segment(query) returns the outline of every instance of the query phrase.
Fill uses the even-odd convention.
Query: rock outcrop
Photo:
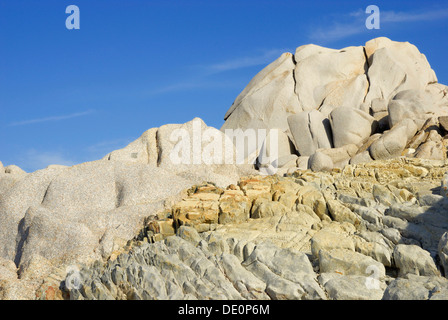
[[[376,38],[359,47],[350,47],[339,50],[325,48],[314,45],[299,46],[294,54],[285,54],[260,72],[235,100],[232,106],[225,115],[225,123],[220,130],[235,129],[277,129],[288,135],[297,150],[290,152],[302,156],[310,156],[320,149],[340,148],[349,145],[355,145],[358,149],[344,162],[333,161],[335,166],[341,168],[349,162],[369,161],[366,150],[371,158],[383,160],[403,155],[419,158],[434,159],[446,159],[445,136],[448,132],[437,121],[448,115],[448,87],[438,83],[435,73],[431,68],[425,56],[412,44],[392,41],[386,38]],[[431,142],[413,138],[420,131],[427,121],[434,121],[434,126],[424,131],[437,130],[438,138],[432,137]],[[287,83],[278,80],[279,73],[288,79]],[[375,137],[377,142],[370,141],[369,137]]]
[[[309,45],[298,47],[294,54],[286,53],[256,75],[228,110],[221,130],[209,127],[198,117],[184,124],[169,124],[150,129],[125,148],[111,152],[102,159],[70,167],[54,166],[28,174],[15,165],[0,167],[0,299],[320,299],[375,299],[448,299],[448,199],[448,179],[446,141],[448,137],[448,87],[440,84],[424,55],[414,45],[378,38],[359,46],[338,50]],[[242,132],[253,128],[252,144],[235,145],[235,136],[227,136],[230,129]]]
[[[132,241],[109,257],[89,265],[77,265],[78,286],[74,288],[64,283],[73,276],[62,269],[57,270],[43,282],[37,293],[40,299],[56,297],[68,299],[331,299],[337,300],[422,299],[448,299],[448,283],[445,275],[448,219],[444,213],[448,206],[447,197],[433,193],[441,188],[441,181],[448,162],[403,158],[348,166],[341,170],[337,169],[327,172],[297,171],[287,176],[247,176],[224,189],[211,184],[201,184],[188,189],[182,200],[173,205],[171,210],[160,212],[146,220],[146,225]],[[50,288],[59,288],[56,294]]]
[[[223,187],[237,182],[242,172],[256,172],[249,168],[225,163],[211,152],[207,152],[207,140],[201,141],[202,135],[197,136],[194,131],[198,130],[201,134],[213,136],[224,141],[225,135],[215,128],[207,127],[203,121],[197,118],[188,123],[181,125],[172,124],[148,130],[138,139],[125,148],[111,153],[101,160],[85,163],[71,167],[53,166],[28,174],[16,166],[1,167],[0,177],[0,257],[15,265],[20,272],[20,277],[25,278],[35,267],[44,269],[76,262],[86,262],[110,256],[114,248],[121,246],[134,236],[141,226],[145,218],[155,214],[181,197],[181,192],[192,185],[207,181],[211,181]],[[185,157],[189,157],[176,164],[172,157]],[[217,160],[207,165],[203,163],[208,159]],[[194,158],[198,153],[200,158],[196,165]],[[29,276],[38,282],[40,278]],[[226,154],[218,154],[224,158]]]

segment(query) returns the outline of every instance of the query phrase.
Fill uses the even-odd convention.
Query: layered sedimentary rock
[[[76,274],[68,274],[80,278],[80,286],[74,287],[60,285],[68,277],[65,269],[53,270],[52,276],[47,277],[36,293],[42,299],[62,298],[69,299],[329,299],[339,300],[417,299],[448,299],[448,281],[445,277],[448,219],[444,213],[448,205],[441,183],[447,163],[442,161],[401,158],[346,166],[344,170],[337,169],[327,172],[298,171],[286,176],[247,176],[224,189],[212,184],[201,184],[188,189],[181,200],[171,208],[151,217],[138,235],[124,247],[116,251],[108,258],[89,265],[77,265]]]

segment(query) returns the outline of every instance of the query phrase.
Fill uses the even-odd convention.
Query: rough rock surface
[[[447,280],[443,276],[442,252],[448,220],[444,213],[448,207],[447,199],[439,194],[447,162],[442,161],[402,158],[348,166],[328,172],[297,171],[287,176],[247,176],[224,189],[211,184],[201,184],[188,189],[182,200],[173,205],[170,211],[164,210],[146,221],[145,226],[135,238],[109,256],[91,264],[77,265],[80,286],[74,288],[65,282],[73,279],[74,274],[58,268],[43,281],[36,293],[39,298],[90,299],[342,299],[374,300],[383,299],[446,299],[448,292]]]
[[[296,115],[292,115],[288,117],[288,125],[298,151],[302,156],[310,156],[319,148],[332,148],[332,141],[330,123],[319,111],[315,110],[301,112]]]
[[[334,165],[332,158],[328,155],[322,152],[318,151],[311,155],[309,159],[309,166],[312,171],[330,171],[333,169]]]
[[[329,117],[332,129],[334,147],[337,148],[352,144],[358,145],[362,145],[375,131],[377,123],[374,118],[364,111],[350,107],[337,107],[330,113]]]
[[[407,42],[396,42],[383,37],[371,40],[363,46],[344,48],[340,50],[326,48],[314,45],[305,45],[297,48],[294,55],[288,53],[283,55],[259,73],[236,99],[225,115],[225,123],[220,130],[235,129],[277,129],[289,136],[294,145],[299,156],[311,156],[319,149],[341,148],[347,145],[354,145],[358,148],[349,159],[335,166],[342,167],[353,159],[352,163],[361,163],[371,159],[384,160],[403,155],[410,157],[442,160],[446,158],[445,136],[448,132],[445,118],[448,114],[448,87],[437,82],[437,78],[426,58],[415,46]],[[420,133],[422,127],[428,120],[433,122],[433,126]],[[440,137],[427,137],[430,130],[436,130]],[[251,152],[258,152],[253,147]]]
[[[124,149],[113,152],[101,160],[81,164],[71,167],[53,166],[28,174],[16,166],[7,166],[0,175],[0,257],[15,264],[16,268],[25,274],[33,268],[33,263],[40,264],[44,268],[77,262],[87,262],[110,256],[113,251],[135,235],[145,219],[170,206],[173,201],[181,199],[183,190],[205,181],[211,181],[224,187],[237,182],[241,172],[257,172],[253,169],[217,160],[208,165],[204,164],[207,155],[214,158],[213,152],[207,153],[207,139],[195,141],[195,130],[199,128],[204,135],[208,133],[224,141],[225,135],[219,130],[206,126],[202,120],[197,118],[183,125],[168,125],[148,130],[137,140]],[[172,163],[172,154],[178,156],[177,149],[191,150],[190,161],[185,164],[176,165]],[[205,155],[198,164],[194,163],[194,154]],[[176,136],[176,132],[192,138],[191,140],[183,140]],[[223,208],[232,217],[232,208]]]
[[[425,56],[413,45],[379,38],[360,46],[338,50],[309,45],[298,47],[294,54],[286,53],[256,75],[235,101],[225,116],[226,121],[220,131],[207,125],[198,118],[184,124],[169,124],[149,130],[127,147],[112,152],[100,160],[69,167],[53,166],[29,174],[13,165],[0,168],[0,299],[376,299],[448,299],[448,236],[448,186],[446,141],[448,137],[448,88],[439,83]],[[241,157],[251,165],[234,165],[238,147],[226,133],[227,129],[264,129],[268,135],[258,136]],[[230,147],[223,150],[214,147],[210,140]],[[280,129],[277,137],[271,129]]]

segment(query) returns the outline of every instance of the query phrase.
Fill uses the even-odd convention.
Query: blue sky
[[[362,45],[367,41],[378,36],[385,36],[397,41],[408,41],[416,45],[427,57],[441,83],[448,84],[447,52],[448,4],[443,1],[352,1],[222,0],[218,1],[142,0],[0,0],[0,160],[4,165],[15,164],[29,172],[54,164],[70,165],[101,158],[109,152],[123,147],[140,136],[147,129],[169,123],[183,123],[200,116],[208,125],[220,128],[223,123],[223,117],[233,101],[256,73],[286,51],[293,52],[297,46],[311,43],[334,48]],[[365,26],[365,8],[373,3],[381,9],[381,30],[368,30]],[[65,8],[70,5],[77,5],[80,10],[80,30],[67,30]]]

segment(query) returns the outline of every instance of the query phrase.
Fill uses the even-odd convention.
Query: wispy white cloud
[[[363,24],[355,23],[349,23],[345,24],[341,23],[335,23],[325,28],[317,28],[311,31],[308,36],[311,41],[318,41],[323,42],[330,41],[335,41],[359,34],[365,31],[365,27]]]
[[[448,7],[447,9],[435,10],[423,12],[415,13],[417,12],[403,12],[387,11],[381,12],[381,22],[387,22],[385,23],[392,22],[390,23],[402,22],[433,21],[448,18]]]
[[[91,114],[95,112],[95,110],[87,110],[87,111],[76,113],[66,115],[54,116],[47,117],[28,120],[19,121],[10,123],[9,126],[20,126],[39,123],[48,122],[52,122],[66,120],[84,116]]]
[[[39,150],[32,148],[21,152],[17,159],[17,163],[15,163],[28,172],[33,172],[37,170],[43,169],[51,165],[58,165],[71,166],[88,161],[93,161],[101,159],[107,154],[115,150],[123,148],[136,138],[121,138],[123,139],[107,140],[101,141],[85,148],[80,152],[74,153],[70,150],[63,149],[53,150]]]
[[[228,60],[205,66],[203,67],[210,73],[217,73],[244,68],[266,64],[271,62],[282,54],[289,50],[281,49],[271,49],[257,55],[238,57]]]
[[[196,73],[189,79],[174,83],[169,84],[155,88],[146,92],[147,95],[153,95],[169,93],[201,88],[223,88],[236,86],[235,81],[221,80],[210,80],[210,76],[218,74],[223,72],[241,69],[256,66],[266,65],[270,63],[280,56],[283,53],[289,51],[288,49],[273,49],[269,50],[264,50],[258,54],[237,57],[219,62],[203,65],[194,65],[190,67]]]
[[[183,81],[175,83],[169,84],[148,90],[144,92],[144,95],[156,95],[184,91],[197,89],[216,88],[224,88],[233,87],[236,85],[234,81],[222,80],[216,81],[212,81],[208,79],[206,75],[201,75],[191,79],[188,81]]]
[[[193,79],[191,81],[179,82],[166,85],[155,88],[147,92],[147,94],[152,95],[163,94],[173,92],[181,91],[198,88],[205,87],[203,86],[210,85],[205,82],[200,80],[198,80],[200,81]]]
[[[135,137],[133,138],[124,138],[116,139],[101,141],[87,147],[86,150],[89,154],[89,158],[94,159],[100,159],[109,153],[115,150],[121,149],[125,147],[130,143],[136,139]]]
[[[67,157],[64,153],[57,151],[39,151],[34,149],[30,149],[22,156],[22,160],[19,164],[28,172],[32,172],[36,170],[44,169],[50,165],[57,165],[72,166],[76,164],[76,161]]]
[[[362,9],[335,17],[332,22],[331,22],[324,27],[314,28],[309,32],[308,37],[313,41],[318,41],[322,42],[335,41],[359,34],[370,31],[365,26],[365,19],[369,16]],[[444,9],[435,9],[419,12],[413,12],[381,11],[380,7],[380,21],[381,25],[386,24],[417,22],[429,22],[448,18],[448,8]]]

